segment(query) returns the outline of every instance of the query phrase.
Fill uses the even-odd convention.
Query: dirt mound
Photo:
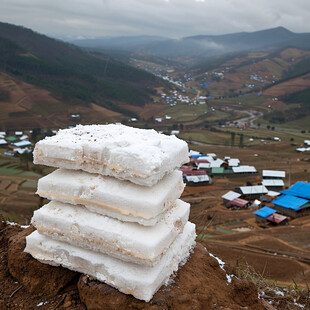
[[[10,274],[15,278],[31,293],[41,292],[42,294],[55,295],[62,289],[72,282],[72,281],[80,275],[65,268],[57,267],[53,267],[39,262],[23,251],[26,245],[25,237],[33,231],[33,227],[30,227],[13,236],[9,239],[8,250],[8,266]],[[48,281],[44,280],[48,277]]]
[[[76,273],[60,267],[54,267],[42,264],[33,259],[30,255],[23,252],[25,244],[25,236],[32,232],[32,227],[24,230],[16,226],[4,225],[0,223],[0,265],[0,283],[4,283],[4,288],[0,290],[0,309],[53,309],[155,309],[247,309],[264,309],[257,296],[257,288],[250,282],[233,277],[230,284],[225,273],[234,273],[226,264],[224,272],[221,268],[217,260],[209,255],[206,249],[199,243],[188,261],[179,271],[168,286],[163,286],[155,295],[149,304],[124,294],[109,286],[94,280],[87,276]]]
[[[225,272],[219,266],[218,262],[208,254],[207,250],[199,243],[187,263],[180,269],[170,285],[162,287],[154,296],[150,304],[138,300],[128,295],[121,294],[115,289],[99,282],[90,279],[86,276],[81,277],[78,284],[81,299],[88,309],[113,309],[117,310],[134,309],[211,309],[242,309],[246,306],[252,309],[263,309],[257,298],[257,291],[255,286],[251,282],[243,281],[233,278],[232,283],[228,284]]]

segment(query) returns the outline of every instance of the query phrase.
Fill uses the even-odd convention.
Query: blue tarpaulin
[[[275,200],[272,201],[273,204],[286,208],[295,210],[296,211],[300,210],[302,206],[309,202],[308,200],[293,196],[289,195],[283,195],[281,196]]]
[[[297,182],[287,190],[280,192],[283,193],[283,194],[295,196],[307,199],[310,199],[310,183],[302,182],[298,181],[300,182]]]
[[[264,207],[260,209],[253,213],[263,218],[266,218],[271,215],[275,213],[277,211],[273,209],[265,206],[266,207]]]
[[[203,87],[204,86],[210,85],[212,83],[210,82],[205,82],[207,83],[203,83],[199,85]]]

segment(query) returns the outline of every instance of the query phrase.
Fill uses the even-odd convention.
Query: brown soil
[[[275,101],[269,100],[265,102],[260,106],[266,107],[270,107],[269,106],[273,109],[277,109],[282,107],[286,105],[283,101],[278,101],[280,100]]]
[[[257,297],[257,290],[254,284],[246,280],[233,279],[231,284],[227,283],[225,272],[220,268],[217,261],[211,257],[206,249],[198,243],[193,253],[186,264],[182,267],[174,277],[172,283],[167,286],[163,286],[149,303],[137,300],[131,296],[120,293],[116,289],[87,277],[60,267],[53,267],[40,263],[27,254],[23,252],[25,245],[25,236],[32,232],[32,227],[23,230],[20,227],[0,224],[0,259],[0,282],[2,286],[0,293],[0,309],[38,309],[38,304],[41,310],[52,309],[154,309],[248,309],[264,309],[261,302]],[[225,264],[226,271],[231,274],[235,271]]]
[[[294,58],[294,62],[299,61],[304,58],[309,56],[310,54],[310,52],[306,50],[303,50],[295,48],[287,48],[281,52],[281,58],[287,61],[293,62],[292,59],[293,58]]]

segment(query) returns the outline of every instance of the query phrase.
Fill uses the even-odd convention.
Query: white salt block
[[[62,241],[94,251],[104,253],[125,261],[151,266],[155,265],[166,251],[174,240],[183,230],[184,226],[187,222],[189,217],[190,205],[180,200],[177,200],[174,207],[166,213],[163,219],[154,226],[149,227],[134,223],[128,223],[93,213],[81,205],[74,206],[74,205],[53,201],[35,211],[32,220],[32,224],[42,233],[56,240]]]
[[[62,242],[54,240],[36,231],[26,238],[26,246],[25,251],[41,262],[55,266],[63,265],[63,267],[89,275],[116,288],[123,293],[130,294],[137,298],[148,302],[159,288],[168,281],[172,273],[178,270],[178,265],[189,257],[190,251],[195,245],[195,225],[189,222],[185,226],[182,234],[180,234],[155,266],[150,267],[122,261],[107,255],[91,251]]]
[[[47,137],[36,144],[34,152],[34,163],[39,164],[70,169],[79,169],[93,173],[97,173],[111,176],[145,186],[151,186],[155,184],[167,174],[189,161],[188,148],[187,143],[173,136],[169,136],[159,133],[154,130],[141,129],[120,125],[111,124],[109,125],[79,125],[74,128],[61,130],[55,136]]]
[[[154,225],[164,216],[164,212],[170,209],[172,205],[182,194],[184,187],[182,176],[182,172],[176,170],[166,176],[159,182],[155,185],[151,187],[146,187],[135,184],[128,181],[123,181],[110,177],[73,170],[59,169],[44,177],[39,180],[37,194],[51,200],[57,200],[66,203],[85,205],[90,211],[115,218],[124,221],[133,222],[137,222],[143,225],[150,226]]]

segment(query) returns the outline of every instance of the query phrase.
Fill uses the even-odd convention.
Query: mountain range
[[[192,57],[197,60],[217,55],[221,55],[229,53],[255,50],[259,49],[292,47],[303,48],[310,48],[310,33],[295,33],[281,27],[253,32],[243,32],[221,35],[201,35],[186,37],[179,39],[172,39],[161,37],[146,37],[148,36],[132,37],[100,38],[77,40],[71,42],[79,46],[106,49],[118,49],[160,57],[177,59],[176,58]]]

